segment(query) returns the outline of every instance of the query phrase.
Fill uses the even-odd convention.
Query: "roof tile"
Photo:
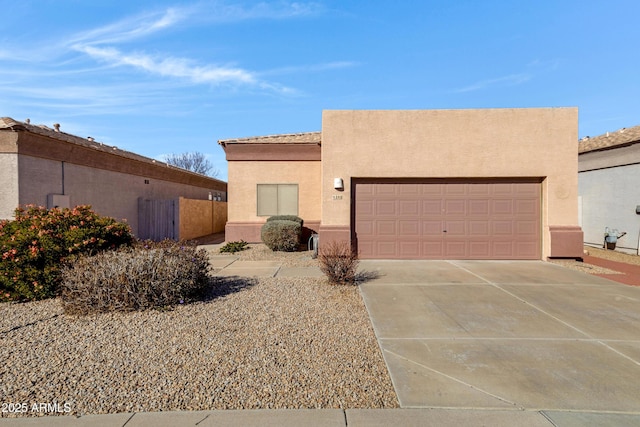
[[[321,132],[308,132],[306,133],[284,134],[263,136],[259,136],[243,138],[220,140],[217,142],[224,147],[228,144],[321,144]]]
[[[590,138],[591,137],[585,137],[579,141],[579,154],[594,151],[598,151],[616,148],[621,146],[630,145],[640,142],[640,126],[636,126],[629,128],[623,128],[614,132],[608,132],[605,134]]]
[[[52,129],[44,125],[34,125],[29,123],[17,121],[9,117],[0,117],[0,131],[8,129],[30,132],[70,143],[87,147],[112,154],[147,163],[151,163],[159,166],[170,167],[180,170],[185,173],[201,175],[175,166],[171,166],[164,162],[160,161],[112,146],[97,142],[90,137],[86,138],[81,137]],[[208,178],[220,181],[215,178]]]

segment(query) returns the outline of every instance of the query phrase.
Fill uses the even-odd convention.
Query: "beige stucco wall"
[[[99,214],[113,217],[119,220],[126,219],[135,234],[138,230],[138,197],[149,199],[172,199],[182,196],[187,198],[208,200],[209,189],[200,187],[144,177],[68,163],[29,156],[20,155],[18,160],[19,168],[19,204],[34,204],[46,206],[48,193],[63,194],[63,167],[64,169],[64,194],[70,195],[70,206],[89,204]],[[146,178],[150,183],[145,183]]]
[[[305,221],[319,221],[321,216],[320,189],[321,179],[320,172],[321,168],[320,161],[230,161],[228,165],[228,222],[264,222],[267,218],[257,216],[257,184],[298,184],[298,201],[299,209],[298,216]]]
[[[228,211],[228,202],[213,202],[213,219],[212,232],[217,233],[224,232],[228,217],[227,215]]]
[[[549,226],[573,226],[578,224],[577,194],[577,133],[578,113],[576,108],[536,108],[532,109],[431,110],[392,111],[324,111],[322,129],[322,227],[349,227],[351,210],[350,178],[389,177],[443,178],[450,177],[543,177],[542,191],[543,257],[550,256]],[[333,188],[333,178],[344,178],[345,189],[341,192]]]
[[[18,206],[19,202],[18,164],[18,155],[14,153],[0,153],[0,219],[9,219],[13,217],[14,210]]]
[[[223,202],[204,200],[188,199],[179,197],[179,238],[182,240],[188,240],[224,231],[227,217],[227,203]]]

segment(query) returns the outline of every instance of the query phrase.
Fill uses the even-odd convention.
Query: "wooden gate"
[[[176,209],[177,205],[176,200],[171,199],[167,200],[153,200],[138,198],[138,237],[141,239],[150,239],[155,241],[159,241],[165,239],[178,239],[178,233],[176,229]]]

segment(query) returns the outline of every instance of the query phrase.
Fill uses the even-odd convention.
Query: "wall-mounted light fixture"
[[[343,178],[334,178],[334,188],[337,190],[343,190],[344,188]]]

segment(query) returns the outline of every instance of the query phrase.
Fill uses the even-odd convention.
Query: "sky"
[[[248,1],[226,0],[200,1],[0,0],[0,116],[50,126],[60,122],[61,130],[160,160],[169,153],[199,152],[205,154],[219,172],[218,178],[227,180],[227,166],[219,139],[321,130],[322,109],[434,109],[573,107],[579,108],[579,137],[593,136],[640,124],[640,24],[640,2],[636,0],[438,0]]]

